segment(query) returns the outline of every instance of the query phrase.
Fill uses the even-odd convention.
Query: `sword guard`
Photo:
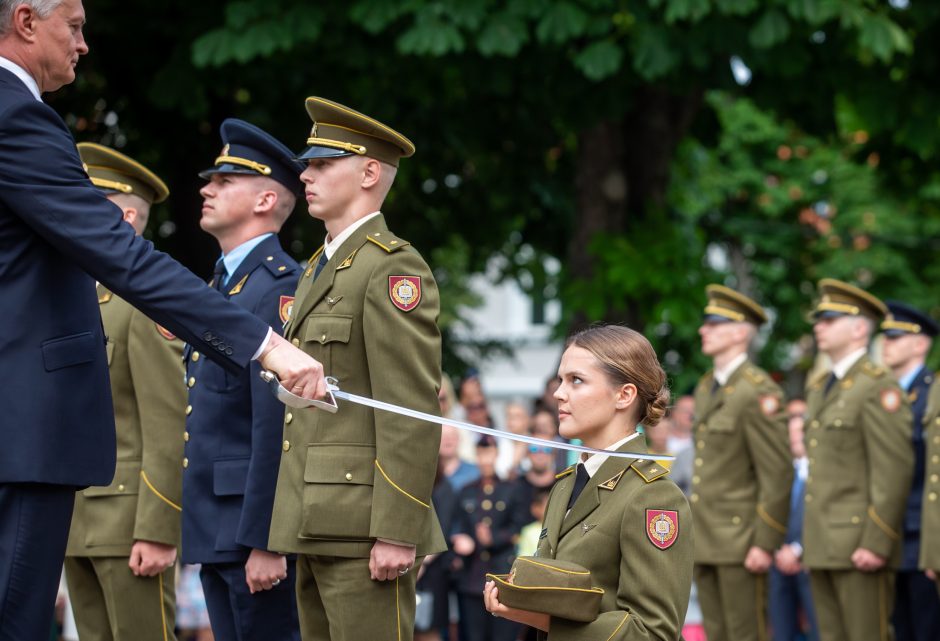
[[[331,413],[336,413],[339,408],[332,391],[338,390],[337,381],[334,377],[327,377],[327,394],[324,400],[308,399],[294,394],[285,388],[273,372],[266,370],[262,370],[259,375],[268,385],[271,392],[279,401],[288,406],[296,409],[315,408],[321,409]]]

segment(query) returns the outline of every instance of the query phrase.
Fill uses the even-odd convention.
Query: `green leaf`
[[[728,15],[736,15],[741,16],[751,14],[759,5],[758,0],[715,0],[715,4],[720,13]]]
[[[536,27],[536,34],[539,41],[549,43],[560,44],[582,35],[587,24],[588,19],[586,14],[577,6],[569,2],[552,2],[547,9]]]
[[[575,66],[579,69],[591,80],[598,81],[613,75],[620,70],[624,51],[616,44],[608,40],[604,40],[591,44],[575,56],[574,61]]]
[[[639,31],[634,48],[633,67],[641,77],[650,80],[664,76],[675,67],[678,61],[678,54],[670,45],[666,29],[652,26]]]
[[[794,18],[798,20],[804,20],[813,26],[819,26],[839,15],[843,5],[839,0],[788,0],[786,4],[789,14]]]
[[[369,33],[376,34],[383,30],[400,17],[414,10],[414,3],[408,2],[388,2],[384,0],[360,0],[350,7],[349,14],[351,20],[361,26]]]
[[[477,40],[477,49],[485,56],[493,56],[497,55],[510,57],[516,55],[529,40],[529,34],[525,23],[517,17],[511,15],[507,12],[502,12],[492,17],[484,26]]]
[[[875,57],[883,62],[889,62],[896,53],[910,53],[912,46],[909,37],[898,25],[882,14],[868,14],[862,19],[859,36],[859,45],[872,53]]]
[[[695,23],[708,14],[711,9],[711,4],[709,0],[669,0],[666,7],[665,18],[666,24],[672,24],[681,20],[688,20]]]
[[[749,41],[755,48],[762,49],[767,49],[787,39],[790,33],[790,27],[789,22],[785,15],[780,11],[776,9],[771,9],[764,14],[758,21],[751,30],[749,34]]]
[[[450,53],[458,53],[464,50],[465,43],[463,37],[455,26],[435,19],[425,19],[417,22],[400,36],[396,43],[399,52],[405,54],[440,56]]]

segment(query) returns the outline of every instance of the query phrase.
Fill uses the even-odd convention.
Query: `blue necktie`
[[[577,466],[576,478],[572,493],[568,503],[568,509],[570,510],[575,503],[578,497],[586,485],[590,477],[586,470],[585,466],[580,463]]]
[[[219,291],[223,291],[223,284],[226,278],[227,273],[224,261],[221,257],[216,264],[213,273],[213,278],[214,288]]]
[[[314,281],[327,263],[328,259],[325,250],[320,253],[320,256],[314,271]]]

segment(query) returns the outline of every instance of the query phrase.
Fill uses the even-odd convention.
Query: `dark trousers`
[[[224,563],[202,564],[200,574],[212,630],[216,641],[301,641],[295,595],[296,570],[293,562],[289,557],[287,565],[288,577],[271,589],[251,594],[245,578],[245,563]]]
[[[781,573],[775,568],[771,568],[769,580],[769,612],[774,641],[797,641],[804,638],[808,641],[819,641],[810,585],[809,575],[805,572],[790,576]],[[808,625],[804,634],[800,625],[800,610],[804,615]]]
[[[460,641],[515,641],[523,625],[501,617],[494,617],[485,608],[482,594],[475,595],[460,593],[458,598],[460,621],[460,628],[459,637]]]
[[[940,641],[940,597],[938,597],[937,584],[926,576],[923,571],[898,571],[896,578],[896,597],[893,618],[895,633],[895,641]]]
[[[53,625],[54,609],[62,569],[74,502],[76,488],[69,486],[38,484],[0,483],[0,641],[28,641],[48,639]]]

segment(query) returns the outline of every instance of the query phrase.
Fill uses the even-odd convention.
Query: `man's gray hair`
[[[14,10],[21,5],[26,5],[33,9],[43,20],[53,13],[64,0],[0,0],[0,35],[5,35],[9,30],[11,26]]]

